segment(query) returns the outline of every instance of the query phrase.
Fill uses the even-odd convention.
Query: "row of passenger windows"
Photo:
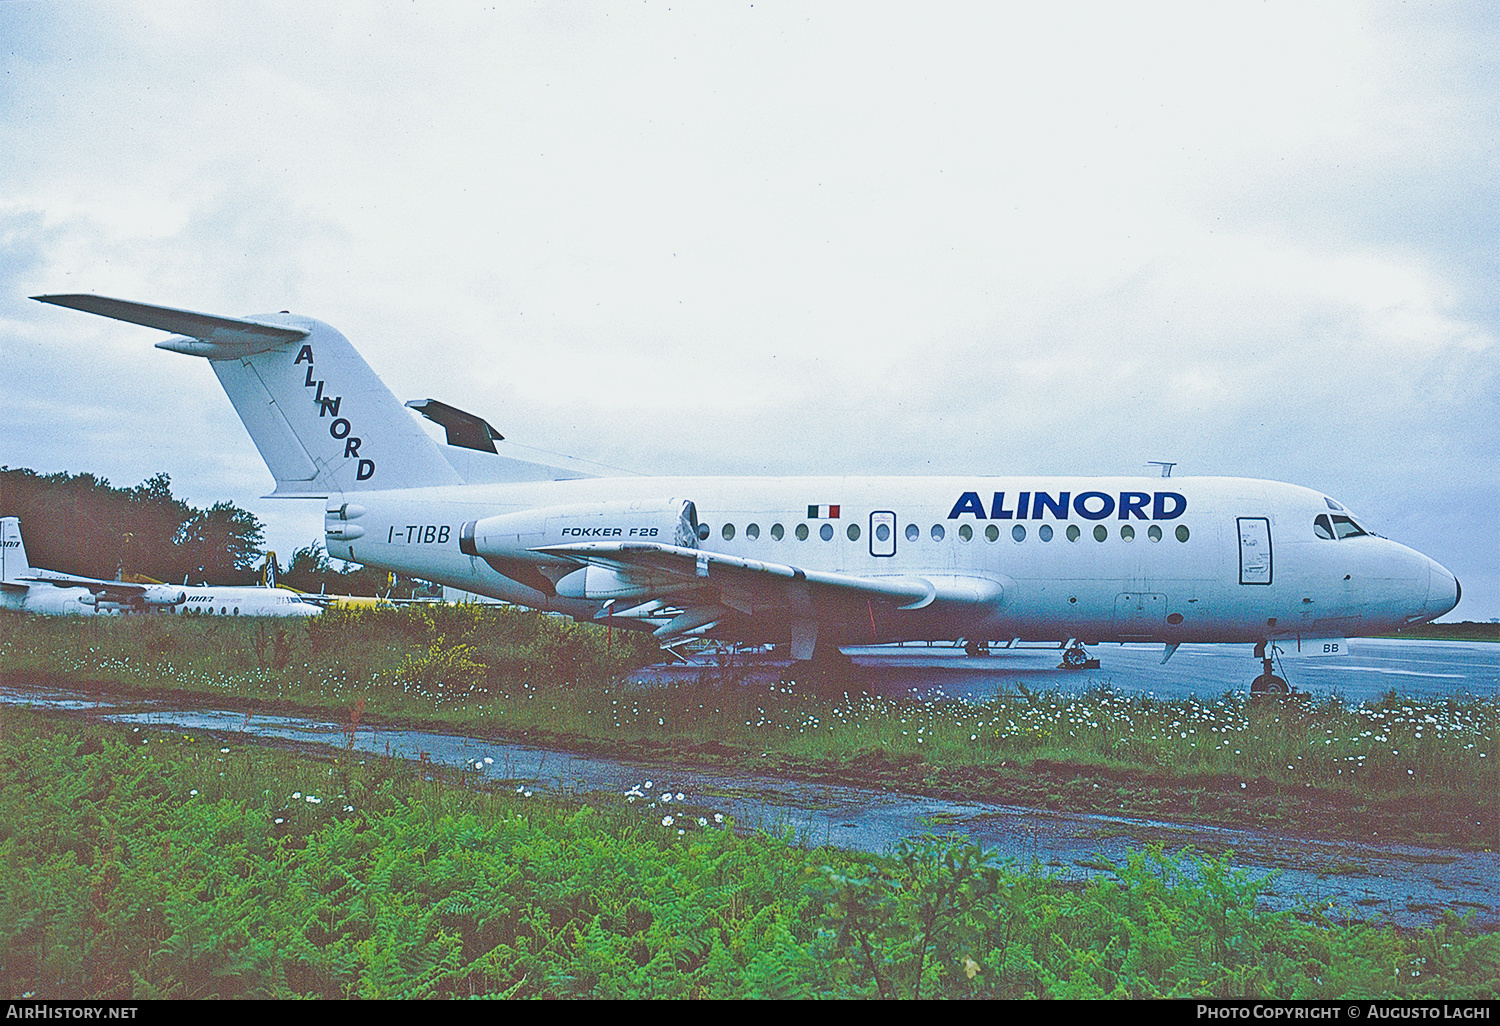
[[[1028,528],[1022,524],[1014,524],[1009,533],[1014,542],[1024,542],[1028,536]],[[1135,539],[1137,532],[1133,524],[1120,525],[1118,534],[1121,540],[1129,543]],[[1042,523],[1036,530],[1037,537],[1044,542],[1050,542],[1055,536],[1054,527]],[[974,525],[961,524],[955,533],[961,541],[968,542],[974,539]],[[948,530],[941,524],[933,524],[929,533],[932,542],[942,542]],[[1146,537],[1153,542],[1160,542],[1163,537],[1162,527],[1153,523],[1145,530]],[[916,524],[907,524],[904,531],[907,542],[918,542],[922,532]],[[1069,542],[1077,542],[1083,533],[1077,524],[1069,524],[1063,533]],[[882,543],[890,540],[891,525],[879,524],[875,529],[875,538]],[[987,541],[994,542],[1000,538],[1000,527],[989,523],[982,532]],[[863,533],[859,524],[850,522],[845,532],[849,541],[858,541]],[[1096,541],[1103,542],[1109,538],[1109,529],[1102,524],[1096,524],[1091,532]],[[824,522],[818,530],[819,537],[826,542],[833,539],[835,530],[832,524]],[[771,539],[781,541],[787,532],[781,523],[771,525],[768,534]],[[719,531],[725,541],[733,540],[738,532],[734,524],[725,523]],[[1189,541],[1190,533],[1188,526],[1179,524],[1175,527],[1174,535],[1179,542]],[[798,541],[807,540],[811,533],[806,523],[795,526],[794,535]],[[744,529],[745,536],[752,540],[759,539],[761,530],[758,524],[750,523]],[[709,525],[699,523],[698,532],[699,540],[707,540],[712,533]]]

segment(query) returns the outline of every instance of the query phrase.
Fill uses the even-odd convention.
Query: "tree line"
[[[269,558],[264,549],[264,528],[258,517],[231,502],[221,501],[200,510],[172,495],[170,476],[161,472],[131,488],[114,488],[107,480],[88,473],[41,474],[29,469],[0,466],[0,516],[19,516],[29,561],[35,567],[102,579],[140,575],[160,581],[238,585],[258,582]],[[387,573],[353,564],[332,562],[316,540],[276,565],[277,582],[305,591],[351,594],[384,594],[393,587]],[[403,579],[394,583],[398,594],[409,594],[414,583]]]

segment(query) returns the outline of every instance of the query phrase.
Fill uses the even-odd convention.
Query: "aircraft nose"
[[[1434,619],[1445,614],[1455,608],[1461,597],[1461,586],[1455,575],[1436,562],[1429,559],[1429,588],[1425,611],[1429,618]]]

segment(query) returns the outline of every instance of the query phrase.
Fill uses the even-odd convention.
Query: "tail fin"
[[[48,295],[33,299],[181,334],[157,344],[159,348],[207,358],[274,477],[277,497],[321,497],[350,491],[409,488],[464,483],[441,450],[336,329],[313,319],[284,313],[234,319],[87,295]]]
[[[22,577],[30,576],[31,570],[21,536],[19,517],[2,517],[0,521],[0,582],[13,582]]]

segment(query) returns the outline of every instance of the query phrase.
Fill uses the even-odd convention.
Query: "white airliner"
[[[250,587],[179,586],[103,580],[32,568],[25,551],[18,517],[0,517],[0,607],[37,613],[83,615],[105,613],[150,612],[227,616],[314,616],[321,612],[320,607],[302,600],[296,593],[280,588]]]
[[[1086,663],[1085,643],[1150,641],[1165,645],[1163,661],[1185,642],[1252,643],[1264,669],[1253,690],[1286,690],[1272,671],[1275,650],[1343,651],[1345,637],[1383,633],[1434,619],[1455,607],[1461,591],[1452,573],[1420,553],[1370,532],[1343,506],[1315,490],[1269,481],[1224,478],[1024,477],[600,478],[497,450],[501,436],[482,419],[429,399],[406,404],[446,428],[447,446],[434,442],[334,327],[286,312],[235,319],[85,295],[50,295],[37,300],[176,333],[157,347],[208,359],[275,479],[274,496],[326,498],[326,549],[331,555],[581,619],[651,630],[664,644],[697,634],[750,643],[785,643],[793,659],[838,661],[837,647],[919,640],[1031,640],[1057,642],[1068,665]]]

